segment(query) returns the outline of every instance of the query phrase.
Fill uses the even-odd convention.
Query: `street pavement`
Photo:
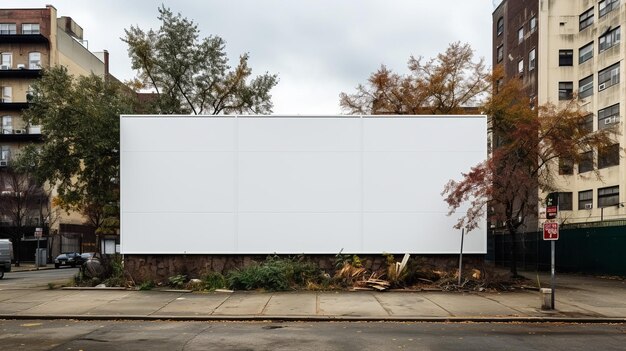
[[[88,350],[92,351],[127,350],[153,351],[168,350],[347,350],[565,350],[623,350],[626,343],[626,324],[504,323],[409,323],[379,322],[263,322],[125,321],[30,320],[0,320],[0,348],[4,350]]]
[[[87,290],[48,290],[40,275],[50,274],[51,279],[69,279],[75,272],[74,268],[34,272],[7,273],[6,280],[0,280],[0,318],[10,319],[23,318],[132,319],[154,320],[165,319],[192,320],[301,320],[444,321],[580,321],[626,322],[626,282],[622,280],[613,280],[562,274],[557,277],[556,311],[542,311],[540,293],[534,290],[519,290],[512,292],[459,293],[455,292],[314,292],[309,291],[268,293],[256,292],[212,293],[191,293],[179,292],[112,290],[105,289]],[[38,283],[15,283],[25,275],[32,275]],[[540,274],[539,279],[544,287],[550,277]]]

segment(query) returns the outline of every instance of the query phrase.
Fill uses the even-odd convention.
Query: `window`
[[[2,92],[2,98],[1,102],[8,103],[12,102],[12,87],[6,87],[6,86],[1,88]]]
[[[5,145],[1,145],[3,146],[0,146],[0,160],[4,161],[8,161],[10,158],[10,150],[9,146]]]
[[[582,99],[590,96],[593,95],[593,75],[591,75],[579,81],[579,98]]]
[[[573,93],[573,82],[559,82],[559,100],[568,100],[572,99]]]
[[[598,168],[605,168],[619,165],[620,151],[619,144],[615,144],[604,148],[599,149],[598,154]]]
[[[615,206],[619,204],[619,186],[611,186],[613,187],[599,188],[598,191],[598,207]]]
[[[594,16],[594,9],[593,7],[583,13],[579,16],[579,31],[581,31],[586,28],[593,24]]]
[[[579,162],[578,169],[578,174],[588,172],[593,170],[594,166],[593,154],[592,150],[587,152],[583,153],[579,156],[581,157]]]
[[[604,109],[598,111],[598,129],[608,128],[620,121],[619,114],[619,104],[615,104]]]
[[[38,24],[22,24],[22,34],[40,34],[40,25]]]
[[[503,45],[501,45],[497,47],[497,62],[500,63],[503,59]]]
[[[524,61],[522,60],[521,59],[518,63],[518,72],[519,74],[523,74],[524,70]]]
[[[598,129],[608,128],[619,122],[619,111],[620,105],[616,104],[603,109],[598,111]]]
[[[578,209],[580,210],[587,209],[591,209],[593,204],[593,191],[591,190],[585,190],[587,191],[582,191],[578,192]]]
[[[536,61],[536,51],[537,50],[533,49],[529,52],[529,61],[528,66],[529,66],[528,70],[531,71],[535,69]]]
[[[616,44],[620,42],[621,32],[620,26],[616,28],[599,37],[599,53],[600,53],[610,48]]]
[[[33,52],[29,53],[29,69],[41,69],[41,54],[38,52]]]
[[[518,30],[518,43],[522,43],[524,39],[524,31],[523,27]]]
[[[497,36],[499,36],[503,33],[504,25],[504,21],[503,17],[500,17],[497,22]]]
[[[0,64],[2,67],[2,69],[8,69],[12,68],[12,53],[2,53],[0,56]]]
[[[615,64],[598,72],[598,84],[599,92],[611,86],[619,83],[620,79],[620,64],[619,62]]]
[[[573,66],[573,50],[559,50],[559,66]]]
[[[593,41],[588,44],[584,46],[579,49],[579,64],[581,64],[587,61],[593,57]]]
[[[537,20],[535,16],[533,16],[530,20],[529,25],[530,29],[530,33],[532,33],[536,31],[537,25]]]
[[[559,192],[558,197],[559,195],[558,203],[559,207],[559,211],[560,210],[566,211],[573,210],[573,193],[571,192]]]
[[[561,157],[560,159],[559,157],[559,174],[562,175],[571,175],[573,174],[574,166],[573,168],[574,162],[570,159]]]
[[[594,115],[591,113],[585,116],[584,116],[583,120],[580,126],[581,131],[583,131],[587,133],[590,133],[594,131],[594,124],[593,126],[594,120]]]
[[[12,23],[0,23],[0,35],[15,34],[16,34],[16,24]]]
[[[27,90],[26,91],[26,100],[27,102],[31,102],[34,97],[34,91],[32,85],[29,85]]]
[[[599,2],[599,17],[603,17],[611,11],[615,9],[619,6],[619,0],[603,0]]]
[[[0,145],[0,161],[8,161],[10,158],[10,147],[6,145],[2,145],[1,147]]]
[[[3,116],[2,119],[2,134],[12,134],[13,132],[12,116]]]

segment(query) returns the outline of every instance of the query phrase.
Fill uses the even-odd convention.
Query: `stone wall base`
[[[210,272],[225,274],[232,270],[244,267],[254,263],[263,262],[268,255],[169,255],[147,254],[130,254],[124,256],[124,262],[125,270],[136,283],[152,280],[156,282],[167,281],[168,277],[180,274],[186,275],[190,278],[199,278]],[[445,271],[450,271],[458,269],[458,255],[412,255],[411,260],[417,260],[418,266]],[[333,274],[336,255],[328,254],[311,254],[304,257],[313,262],[326,272]],[[374,271],[385,267],[385,257],[380,254],[365,254],[358,255],[365,269]],[[484,265],[484,255],[463,255],[464,269],[477,268],[481,269]],[[395,260],[401,261],[403,254],[394,254]],[[277,255],[285,258],[290,255]]]

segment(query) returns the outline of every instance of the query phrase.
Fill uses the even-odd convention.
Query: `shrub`
[[[95,260],[91,260],[82,265],[80,270],[74,277],[71,285],[76,286],[92,287],[97,285],[103,283],[107,286],[117,286],[122,287],[126,286],[126,282],[124,274],[122,255],[116,255],[110,256],[103,256]]]
[[[364,267],[358,267],[353,264],[352,261],[346,261],[341,268],[337,270],[333,278],[334,282],[338,285],[345,288],[346,287],[352,286],[358,281],[363,280],[365,276],[368,272]]]
[[[210,272],[202,278],[203,284],[203,289],[206,290],[213,291],[217,289],[222,289],[227,287],[228,283],[227,279],[223,275],[218,272]]]
[[[362,266],[362,262],[359,256],[355,255],[345,254],[343,254],[341,250],[339,253],[335,255],[334,265],[336,270],[340,270],[347,264],[348,264],[355,268],[361,268]]]
[[[175,275],[168,278],[169,286],[174,287],[172,288],[180,289],[184,287],[186,280],[187,282],[187,277],[186,275],[178,274],[179,275]]]
[[[403,285],[408,275],[408,270],[406,265],[400,269],[400,265],[395,259],[393,255],[386,253],[382,255],[386,258],[386,277],[392,287],[398,287]]]
[[[117,254],[112,256],[111,256],[104,259],[105,273],[105,278],[103,282],[107,286],[125,286],[123,263],[122,256]]]
[[[155,286],[154,282],[151,280],[147,280],[149,281],[145,281],[138,286],[138,290],[143,291],[152,290]]]
[[[270,291],[282,291],[289,290],[294,287],[305,287],[311,282],[318,283],[321,279],[321,272],[317,266],[311,262],[306,260],[302,256],[281,258],[277,256],[268,256],[266,260],[259,264],[253,264],[249,266],[229,273],[227,279],[231,288],[241,290],[247,290],[264,289]]]

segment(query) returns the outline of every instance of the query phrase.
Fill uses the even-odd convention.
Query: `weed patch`
[[[269,256],[266,260],[259,264],[253,264],[244,268],[230,272],[227,277],[228,282],[231,288],[239,290],[251,290],[262,289],[270,291],[284,291],[299,288],[305,288],[309,283],[318,284],[322,283],[322,273],[318,267],[313,263],[300,256],[283,258],[276,256]]]

